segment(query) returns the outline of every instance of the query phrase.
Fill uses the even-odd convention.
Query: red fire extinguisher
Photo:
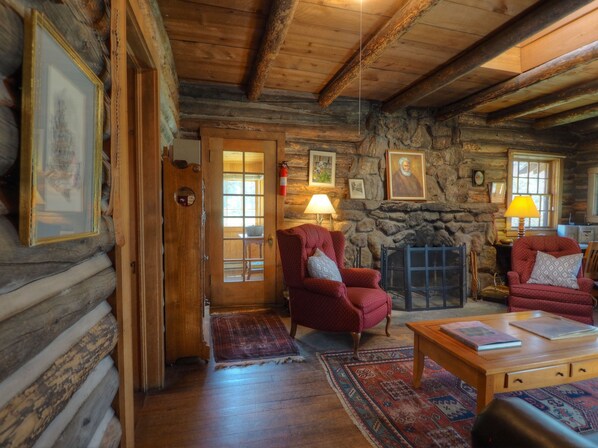
[[[279,173],[280,183],[280,188],[279,192],[281,196],[286,196],[287,190],[288,167],[287,161],[283,161],[281,164]]]

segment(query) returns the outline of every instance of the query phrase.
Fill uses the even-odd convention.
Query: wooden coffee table
[[[414,387],[420,387],[424,366],[424,358],[427,356],[456,376],[477,389],[477,411],[480,412],[493,398],[494,394],[562,384],[584,380],[598,376],[598,336],[594,335],[553,341],[541,337],[509,324],[509,322],[552,315],[541,311],[520,312],[415,322],[409,322],[405,325],[414,332],[414,352],[413,381]],[[479,352],[463,344],[440,330],[440,325],[452,322],[466,321],[477,320],[522,340],[522,347],[498,349]]]

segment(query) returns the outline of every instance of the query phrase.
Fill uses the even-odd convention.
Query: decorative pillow
[[[538,284],[544,284],[575,289],[579,289],[577,281],[577,277],[582,261],[583,253],[568,255],[557,258],[549,254],[538,251],[535,264],[530,278],[527,283]]]
[[[307,265],[309,275],[314,278],[319,278],[342,282],[342,278],[339,270],[335,262],[328,257],[318,248],[317,248],[313,256],[309,257]]]

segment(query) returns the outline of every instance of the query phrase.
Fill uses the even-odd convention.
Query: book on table
[[[479,321],[465,321],[440,325],[440,330],[446,333],[461,342],[478,351],[497,349],[521,346],[521,340],[491,327]]]
[[[544,316],[520,321],[514,321],[509,323],[512,325],[543,337],[550,340],[555,340],[594,335],[598,335],[598,327],[581,323],[576,321],[559,316]]]

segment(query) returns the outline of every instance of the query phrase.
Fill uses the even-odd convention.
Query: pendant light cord
[[[359,38],[359,70],[358,93],[358,135],[361,136],[361,101],[362,79],[362,26],[363,4],[363,0],[360,0],[360,15]]]

